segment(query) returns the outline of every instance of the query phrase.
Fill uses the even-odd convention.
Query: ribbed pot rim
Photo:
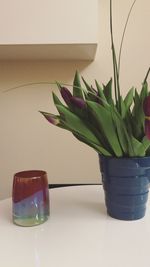
[[[120,157],[106,156],[99,154],[98,154],[100,158],[110,159],[119,160],[129,160],[129,159],[133,160],[136,159],[134,160],[146,159],[150,159],[150,156],[136,157]]]

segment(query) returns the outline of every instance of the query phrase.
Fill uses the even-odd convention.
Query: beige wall
[[[57,44],[61,43],[65,44],[69,42],[72,43],[89,43],[93,43],[97,37],[97,10],[98,0],[62,0],[64,1],[56,0],[28,0],[24,1],[16,0],[11,1],[9,0],[0,0],[0,43],[5,44],[16,44],[20,43],[25,44],[29,42],[29,44],[44,44],[52,43]],[[8,22],[5,25],[5,31],[4,28],[4,22]],[[91,22],[88,18],[92,16]],[[81,29],[77,32],[77,27]],[[84,13],[84,20],[83,17],[83,11]]]
[[[95,78],[104,84],[111,76],[112,70],[109,29],[109,1],[101,0],[99,10],[100,15],[99,30],[99,44],[97,54],[94,62],[58,62],[45,61],[41,62],[33,61],[8,61],[0,62],[0,116],[1,128],[0,149],[1,153],[0,162],[0,199],[10,195],[12,186],[13,174],[18,171],[26,169],[43,169],[47,171],[50,183],[88,183],[99,182],[100,178],[97,153],[85,145],[79,142],[69,133],[48,124],[38,112],[38,110],[51,111],[56,111],[52,102],[51,90],[58,92],[56,87],[47,85],[28,86],[11,91],[7,93],[2,93],[5,89],[25,83],[31,82],[52,81],[56,80],[71,83],[75,70],[78,69],[83,76],[90,82],[93,82]],[[149,0],[138,0],[132,14],[125,39],[122,57],[121,80],[121,88],[123,95],[133,84],[139,88],[146,72],[149,66],[150,52],[150,21],[149,16],[150,8],[150,4]],[[132,0],[113,0],[114,8],[115,40],[118,47],[123,25]]]

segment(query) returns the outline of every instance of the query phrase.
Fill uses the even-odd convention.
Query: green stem
[[[120,90],[119,75],[117,61],[115,49],[113,37],[113,27],[112,10],[112,0],[110,0],[110,26],[111,38],[112,52],[113,64],[114,80],[115,95],[116,101],[116,106],[119,112],[121,113],[121,103],[120,101],[121,97]]]
[[[121,98],[120,87],[119,74],[117,66],[117,62],[116,55],[115,56],[115,60],[116,74],[116,82],[117,86],[118,98],[118,110],[120,113],[121,115],[121,100],[120,102]]]
[[[112,23],[113,25],[112,18],[112,0],[110,0],[110,26],[111,40],[112,56],[113,62],[113,66],[114,82],[115,98],[116,104],[117,106],[118,100],[117,88],[116,77],[116,70],[117,72],[115,61],[115,51],[113,37],[113,28]]]
[[[134,0],[133,4],[132,4],[127,17],[123,32],[119,51],[118,67],[118,74],[120,72],[120,68],[121,58],[122,48],[125,35],[126,30],[130,16],[130,15],[135,4],[137,0]]]
[[[43,81],[41,82],[33,82],[22,84],[18,86],[12,87],[5,90],[2,92],[6,92],[10,91],[24,87],[35,85],[39,85],[43,84],[48,85],[57,85],[57,82],[53,82]],[[73,86],[77,88],[82,88],[80,89],[85,90],[84,88],[77,86],[71,85],[73,84],[68,84],[59,82],[59,84],[66,86],[73,87]]]
[[[143,83],[144,85],[147,81],[147,79],[149,75],[150,71],[150,66],[149,68],[144,79]]]
[[[3,91],[3,92],[7,92],[10,91],[24,87],[35,85],[45,84],[54,85],[57,83],[55,82],[51,83],[53,82],[31,82],[29,83],[21,84],[21,85],[9,88]]]

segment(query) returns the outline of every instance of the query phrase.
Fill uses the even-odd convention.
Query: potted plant
[[[141,89],[139,93],[133,86],[129,91],[124,99],[121,94],[119,77],[120,69],[120,62],[122,45],[127,24],[131,11],[136,1],[134,1],[130,9],[125,26],[121,42],[118,60],[117,60],[113,37],[112,16],[112,1],[110,0],[110,28],[113,66],[113,79],[111,78],[106,85],[100,85],[96,80],[94,86],[89,85],[82,76],[82,84],[78,71],[75,75],[73,85],[73,94],[61,84],[57,83],[60,92],[65,104],[61,102],[57,96],[53,92],[53,100],[59,114],[55,115],[50,113],[41,111],[45,118],[51,123],[59,127],[70,131],[77,139],[93,148],[99,154],[100,167],[102,175],[102,181],[105,194],[105,201],[108,214],[115,218],[125,220],[134,220],[142,218],[145,214],[147,198],[148,198],[150,170],[150,94],[148,90],[148,85],[147,80],[150,69],[148,71],[143,81]],[[114,87],[114,98],[111,94]]]

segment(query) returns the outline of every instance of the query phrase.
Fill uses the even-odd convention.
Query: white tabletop
[[[120,221],[107,216],[104,203],[104,196],[102,186],[77,186],[73,187],[58,188],[50,190],[51,208],[51,214],[48,221],[40,225],[32,227],[22,227],[12,224],[11,199],[0,201],[0,266],[5,267],[93,267],[150,267],[150,208],[148,205],[146,215],[143,219],[136,221]]]

